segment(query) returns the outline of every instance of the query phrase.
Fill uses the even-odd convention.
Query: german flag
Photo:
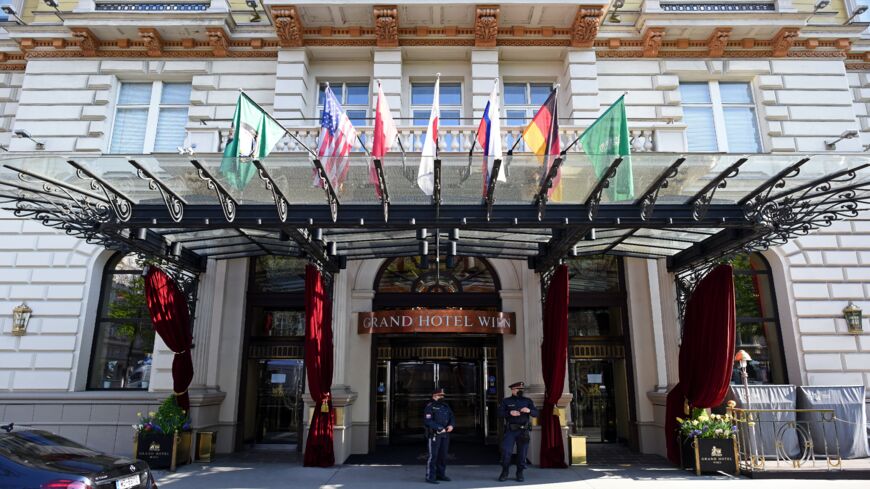
[[[548,155],[558,155],[561,149],[558,134],[558,117],[557,112],[556,89],[554,88],[542,106],[538,111],[524,131],[522,137],[529,150],[537,155],[542,163],[547,162],[546,166],[549,167]]]

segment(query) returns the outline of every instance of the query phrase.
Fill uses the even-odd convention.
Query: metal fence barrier
[[[814,468],[825,468],[829,470],[842,470],[842,464],[835,412],[828,409],[751,409],[729,408],[737,427],[738,454],[741,471],[757,472],[772,468],[791,469]],[[823,459],[825,466],[821,466]]]

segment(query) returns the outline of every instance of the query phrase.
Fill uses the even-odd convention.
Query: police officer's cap
[[[443,388],[437,388],[432,392],[432,396],[439,395],[445,395],[445,392]]]
[[[516,382],[510,385],[509,386],[510,389],[519,388],[524,388],[524,382],[520,381],[521,382]]]

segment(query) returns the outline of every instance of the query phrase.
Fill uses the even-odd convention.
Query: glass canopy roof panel
[[[596,156],[594,162],[589,155],[581,153],[571,153],[566,155],[561,166],[559,179],[556,183],[550,195],[550,201],[553,205],[564,204],[584,204],[599,180],[598,172],[602,170],[612,162],[608,157],[608,163],[599,162],[601,157]],[[538,183],[536,190],[526,202],[533,200],[535,194],[540,187],[540,183],[543,178],[544,169],[537,156],[531,155],[528,159],[527,165],[535,169]]]
[[[464,241],[468,239],[475,240],[491,240],[524,242],[535,243],[546,242],[551,238],[551,234],[547,233],[542,233],[540,229],[521,229],[499,230],[466,230],[464,229],[460,231],[460,242]]]
[[[636,236],[636,234],[632,234],[632,235],[624,239],[621,244],[630,245],[647,246],[653,248],[660,248],[664,250],[676,250],[680,251],[689,247],[693,244],[690,243],[660,239],[656,239]]]
[[[327,231],[323,236],[326,241],[341,243],[368,242],[373,241],[391,241],[403,239],[412,239],[416,238],[416,232],[412,230],[361,230],[336,229]]]
[[[273,153],[266,157],[261,163],[286,199],[290,205],[297,204],[326,204],[325,191],[320,187],[315,185],[314,177],[315,173],[313,161],[304,153]],[[260,201],[265,198],[265,202],[273,202],[271,195],[265,188],[265,183],[255,174],[245,189],[247,197],[248,187],[256,187],[256,198]],[[259,189],[262,189],[264,193],[260,193]]]
[[[639,255],[647,256],[654,258],[664,256],[672,256],[682,251],[678,249],[666,249],[647,246],[627,244],[623,242],[614,247],[611,251],[616,252],[624,252]]]

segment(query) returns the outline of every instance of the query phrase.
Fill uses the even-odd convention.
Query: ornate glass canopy
[[[667,259],[671,271],[685,270],[738,251],[763,249],[870,208],[870,157],[862,154],[786,155],[642,154],[611,161],[572,153],[555,161],[560,177],[547,173],[535,155],[516,155],[496,164],[507,180],[491,184],[490,199],[483,199],[482,160],[455,154],[443,156],[436,166],[435,196],[427,196],[416,186],[417,158],[390,157],[378,163],[377,183],[370,182],[369,158],[352,156],[347,179],[340,185],[314,186],[314,177],[323,165],[302,153],[280,153],[260,161],[241,162],[251,168],[249,181],[237,187],[221,170],[221,155],[72,156],[30,155],[0,160],[0,198],[8,210],[105,246],[154,256],[190,271],[203,271],[205,260],[265,255],[308,256],[334,271],[349,260],[418,255],[477,256],[526,260],[542,273],[567,256],[604,254]]]

